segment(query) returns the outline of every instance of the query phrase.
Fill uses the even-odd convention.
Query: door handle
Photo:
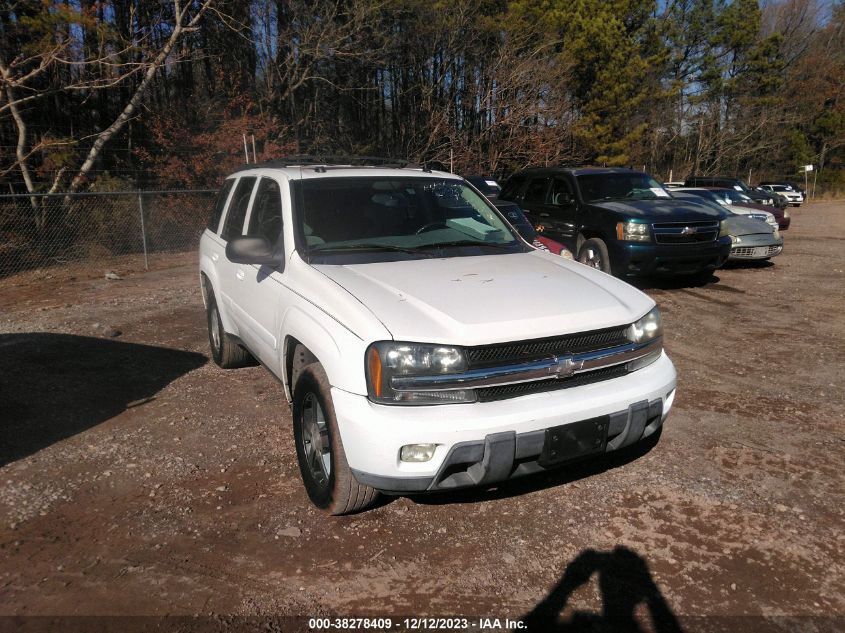
[[[243,270],[239,269],[238,269],[236,273],[236,276],[238,280],[244,280],[245,278],[245,274]]]
[[[216,253],[212,253],[211,258],[213,262],[217,262],[219,258],[219,255]]]

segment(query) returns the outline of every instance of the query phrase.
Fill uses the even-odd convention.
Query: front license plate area
[[[767,255],[768,251],[768,247],[755,247],[754,252],[754,256],[757,257],[762,257]]]
[[[609,421],[608,415],[546,429],[543,447],[537,463],[544,467],[552,466],[573,459],[591,454],[605,452]]]

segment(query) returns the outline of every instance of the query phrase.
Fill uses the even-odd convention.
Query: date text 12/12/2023
[[[322,617],[308,619],[308,628],[313,631],[332,630],[361,631],[365,630],[376,631],[407,630],[436,630],[455,631],[462,630],[505,631],[526,629],[527,625],[523,621],[496,617],[479,617],[475,618],[461,617],[407,617],[399,618],[377,617]]]

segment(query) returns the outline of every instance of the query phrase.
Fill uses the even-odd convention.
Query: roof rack
[[[401,159],[370,156],[345,156],[323,155],[294,155],[278,158],[259,163],[248,163],[243,165],[238,169],[301,167],[307,166],[312,167],[345,166],[366,166],[392,168],[421,168],[425,171],[431,171],[424,165],[420,165]]]

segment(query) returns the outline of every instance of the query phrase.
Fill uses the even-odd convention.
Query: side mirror
[[[262,237],[244,236],[238,236],[229,240],[226,247],[226,256],[231,262],[242,264],[251,264],[277,267],[282,265],[284,256],[281,250],[277,253],[269,241]]]

